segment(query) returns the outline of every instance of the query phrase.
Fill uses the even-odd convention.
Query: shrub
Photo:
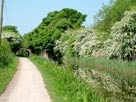
[[[131,60],[135,59],[136,55],[136,11],[128,11],[124,13],[126,14],[125,15],[124,17],[121,21],[116,23],[112,28],[111,37],[112,35],[112,37],[108,39],[105,43],[105,50],[108,58],[115,58],[122,59]]]
[[[16,71],[17,65],[18,65],[18,61],[17,56],[16,58],[13,54],[12,59],[12,63],[8,63],[8,64],[6,67],[5,64],[3,68],[3,65],[2,67],[0,63],[0,94],[2,94],[7,87],[8,84],[11,80]],[[0,58],[0,62],[1,64],[1,60]]]
[[[55,49],[59,49],[63,55],[70,56],[91,56],[92,54],[93,53],[100,49],[102,46],[102,42],[99,40],[98,39],[95,33],[96,33],[96,31],[90,28],[83,28],[85,29],[81,29],[76,31],[68,31],[64,34],[62,36],[60,40],[56,42],[58,43],[55,45],[57,45]]]
[[[9,65],[11,61],[12,63],[12,55],[9,44],[8,43],[5,39],[4,41],[3,39],[2,44],[0,47],[0,67],[2,68],[8,65],[8,63]]]
[[[16,55],[19,56],[24,57],[28,57],[29,56],[29,52],[27,50],[23,49],[20,50],[16,52]]]

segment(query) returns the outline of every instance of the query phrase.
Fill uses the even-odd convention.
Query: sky
[[[102,4],[108,4],[109,2],[109,0],[5,0],[4,14],[4,18],[3,25],[10,25],[17,26],[17,27],[19,31],[22,35],[26,33],[30,32],[35,28],[41,23],[43,18],[46,17],[49,12],[57,10],[60,10],[64,8],[72,8],[77,10],[82,13],[87,15],[86,21],[84,23],[85,26],[88,26],[94,23],[94,17],[102,6],[104,5]]]

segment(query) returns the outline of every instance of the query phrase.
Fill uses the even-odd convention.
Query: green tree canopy
[[[62,33],[69,29],[77,29],[81,27],[83,22],[85,21],[86,15],[85,15],[81,13],[76,10],[67,8],[65,8],[59,11],[55,11],[51,12],[48,13],[47,17],[43,18],[42,23],[31,32],[27,34],[26,33],[24,37],[25,39],[26,45],[28,45],[34,52],[38,53],[42,50],[45,50],[52,55],[54,51],[53,50],[55,45],[55,41],[59,39]]]
[[[8,25],[6,26],[5,26],[1,29],[5,32],[10,32],[19,33],[16,26]]]
[[[100,31],[103,32],[108,32],[110,35],[111,28],[115,23],[115,22],[119,21],[123,18],[125,10],[126,11],[132,10],[130,9],[136,5],[136,0],[110,0],[110,3],[107,5],[103,5],[102,9],[100,9],[98,13],[95,17],[95,28]]]
[[[19,31],[18,31],[16,26],[8,25],[9,26],[5,26],[1,29],[3,29],[2,36],[2,38],[7,39],[7,41],[8,41],[13,52],[15,52],[21,47],[22,39],[21,35],[19,33]]]

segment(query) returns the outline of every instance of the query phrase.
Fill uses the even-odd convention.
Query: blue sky
[[[5,0],[4,18],[4,25],[13,25],[17,26],[20,33],[23,34],[24,34],[31,31],[41,23],[42,19],[43,18],[47,16],[48,12],[50,12],[56,10],[60,10],[64,8],[72,8],[77,10],[83,13],[88,15],[85,23],[83,23],[87,26],[93,24],[94,18],[93,20],[94,15],[98,12],[101,7],[102,7],[103,3],[106,4],[110,3],[109,2],[109,0]]]

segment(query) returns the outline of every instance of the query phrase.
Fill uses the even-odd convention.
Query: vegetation
[[[111,28],[116,22],[121,20],[124,15],[124,12],[127,11],[131,10],[134,6],[135,8],[136,2],[135,0],[110,0],[110,3],[107,5],[103,5],[102,9],[100,9],[98,13],[95,17],[96,24],[95,22],[95,25],[97,26],[95,26],[97,30],[99,30],[101,32],[110,32],[111,30]],[[103,36],[105,36],[104,34]]]
[[[96,33],[96,31],[90,28],[84,28],[79,30],[73,31],[68,31],[64,33],[61,37],[56,43],[56,45],[55,50],[59,50],[62,54],[64,56],[90,56],[95,52],[101,48],[103,47],[102,44],[102,42],[98,40],[98,38],[95,33]]]
[[[6,39],[9,43],[10,47],[12,51],[12,52],[16,53],[16,51],[18,51],[22,45],[22,38],[18,31],[16,26],[7,25],[9,26],[5,26],[3,27],[2,38]]]
[[[106,74],[117,80],[125,86],[125,83],[128,83],[130,87],[136,85],[136,68],[135,70],[136,65],[134,60],[136,59],[136,10],[135,6],[136,4],[136,0],[110,0],[109,4],[103,6],[95,17],[96,22],[93,27],[87,28],[83,27],[82,24],[86,17],[86,16],[75,10],[66,8],[59,11],[55,11],[48,13],[48,17],[44,18],[41,24],[31,32],[24,36],[24,45],[29,47],[34,53],[39,54],[44,51],[48,54],[50,58],[57,59],[58,62],[62,62],[67,67],[73,68],[72,71],[75,71],[79,69],[88,70],[90,71],[95,70]],[[51,95],[55,96],[54,101],[57,102],[61,101],[66,102],[72,101],[77,102],[83,101],[81,102],[99,101],[100,98],[96,97],[96,94],[92,94],[91,88],[84,81],[79,78],[80,74],[78,77],[73,75],[69,69],[60,67],[53,63],[54,62],[45,61],[41,58],[37,57],[33,57],[32,59],[38,66],[45,79],[46,76],[45,82],[48,84]],[[121,95],[127,94],[132,93],[125,90]],[[136,92],[132,92],[134,97]],[[86,76],[91,77],[87,73]],[[94,100],[91,100],[92,96]],[[82,95],[83,97],[79,96]],[[57,80],[54,79],[57,78]]]
[[[10,49],[9,44],[6,40],[2,40],[2,45],[0,47],[0,94],[4,91],[9,82],[14,74],[16,70],[17,64],[17,59],[12,53]]]
[[[11,52],[9,44],[6,40],[2,40],[2,45],[0,47],[0,67],[3,67],[11,63],[12,61],[12,56],[13,56]]]
[[[136,26],[135,22],[136,20],[136,11],[132,11],[134,10],[125,12],[125,15],[120,22],[114,23],[116,24],[112,27],[111,36],[105,41],[101,41],[99,36],[98,38],[97,33],[98,33],[97,31],[90,28],[86,28],[75,31],[68,31],[63,34],[60,39],[56,42],[56,46],[55,49],[60,50],[64,57],[65,56],[69,56],[69,55],[73,56],[77,56],[81,57],[86,56],[102,56],[108,58],[114,58],[124,60],[134,60],[136,56],[134,55],[136,54],[135,49],[136,49],[135,46],[136,42],[135,41],[135,36],[136,30],[135,32]]]
[[[2,45],[0,45],[0,95],[3,91],[4,93],[4,91],[7,86],[9,82],[13,76],[16,70],[17,65],[18,63],[17,58],[12,52],[12,51],[14,52],[19,43],[22,43],[17,41],[20,41],[20,36],[18,32],[17,31],[15,26],[6,26],[4,27],[3,28],[2,41]]]
[[[17,54],[15,55],[22,57],[28,57],[29,56],[29,52],[25,49],[21,49],[15,53]]]
[[[108,51],[106,53],[109,58],[115,58],[115,57],[119,59],[132,60],[134,60],[136,56],[135,53],[136,55],[136,39],[135,41],[136,37],[136,11],[127,11],[126,13],[125,11],[125,16],[122,18],[120,22],[115,23],[115,24],[112,28],[111,33],[111,37],[105,42],[105,46],[106,50],[104,51]]]
[[[131,62],[126,61],[112,60],[108,60],[104,58],[98,57],[99,58],[95,57],[84,57],[86,58],[82,57],[83,58],[67,57],[69,58],[65,58],[65,65],[73,68],[76,69],[80,68],[84,70],[90,70],[94,69],[99,71],[102,72],[106,73],[110,75],[116,79],[118,79],[122,81],[123,82],[127,82],[131,85],[135,85],[136,83],[136,79],[135,81],[136,75],[135,77],[136,70],[136,66],[135,61]]]
[[[106,98],[105,100],[96,95],[94,91],[93,91],[89,85],[88,85],[82,80],[75,76],[74,75],[69,69],[61,67],[50,61],[45,60],[43,57],[33,56],[32,55],[31,59],[37,66],[42,74],[43,77],[48,89],[51,96],[53,100],[53,102],[106,102]]]
[[[3,93],[6,88],[9,82],[13,76],[16,70],[17,65],[17,61],[18,62],[16,57],[13,55],[12,58],[12,63],[11,63],[6,66],[1,67],[0,65],[0,93],[1,95],[2,91]]]
[[[81,13],[76,10],[67,8],[66,8],[59,11],[55,11],[48,13],[47,17],[43,18],[42,23],[36,28],[31,32],[25,35],[24,37],[25,41],[24,40],[24,45],[28,46],[32,51],[33,52],[37,54],[41,53],[41,51],[46,50],[46,52],[50,55],[48,56],[55,59],[58,53],[55,53],[54,50],[55,45],[55,41],[59,39],[61,35],[61,33],[69,29],[76,29],[80,28],[84,20],[85,22],[86,15],[85,15]]]
[[[48,13],[47,17],[43,18],[42,22],[32,31],[24,35],[22,44],[22,38],[17,30],[17,27],[13,26],[7,26],[3,27],[3,39],[5,39],[0,47],[0,93],[3,91],[14,73],[16,69],[17,59],[11,54],[11,50],[19,56],[28,56],[28,52],[24,49],[19,50],[21,46],[27,47],[31,49],[33,53],[40,55],[42,52],[46,52],[49,56],[47,57],[56,60],[65,66],[58,66],[55,62],[46,60],[42,57],[32,56],[31,59],[38,67],[43,77],[52,98],[54,102],[108,102],[110,97],[119,99],[118,94],[126,102],[131,102],[135,101],[136,92],[132,90],[135,89],[136,85],[136,63],[135,65],[136,53],[136,0],[110,0],[110,3],[107,5],[103,5],[102,9],[100,9],[98,13],[95,17],[95,23],[93,27],[87,28],[81,25],[85,21],[86,15],[73,9],[65,8],[59,11],[54,11]],[[104,75],[108,75],[104,78],[111,78],[115,79],[116,83],[110,83],[109,87],[113,85],[120,84],[121,91],[113,93],[111,91],[105,92],[104,90],[104,95],[97,94],[97,89],[93,89],[91,82],[85,80],[91,80],[95,79],[94,72],[97,78],[96,79],[100,81],[100,85],[104,86],[102,81],[104,81],[99,77],[104,77]],[[83,75],[75,73],[81,70],[80,69],[84,72]],[[132,98],[123,98],[127,95]],[[106,83],[110,79],[106,79]],[[112,101],[110,102],[115,102],[114,98]],[[85,77],[81,77],[85,74]],[[90,73],[85,73],[88,71]],[[101,88],[100,91],[103,91]]]

